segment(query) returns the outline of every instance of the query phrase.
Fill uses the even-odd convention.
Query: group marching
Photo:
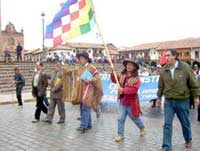
[[[92,124],[91,109],[98,113],[100,108],[100,102],[103,95],[102,82],[101,84],[100,74],[96,67],[91,63],[92,61],[89,56],[88,53],[83,51],[76,56],[80,66],[71,67],[62,65],[59,62],[55,63],[53,73],[49,77],[44,71],[43,62],[36,62],[36,70],[32,80],[32,93],[36,100],[35,119],[31,122],[36,123],[40,122],[40,115],[42,110],[47,114],[45,119],[42,120],[43,122],[52,123],[56,105],[57,105],[60,120],[56,123],[61,124],[65,123],[65,106],[64,102],[70,102],[74,105],[80,105],[80,124],[76,130],[85,133],[91,129],[92,129]],[[166,50],[166,62],[161,69],[158,86],[157,101],[157,106],[161,107],[161,99],[164,98],[164,115],[163,138],[163,143],[160,151],[172,151],[172,139],[173,119],[175,114],[176,114],[181,124],[185,141],[185,148],[192,148],[192,141],[191,126],[189,118],[189,98],[193,96],[195,104],[199,105],[199,101],[200,91],[199,84],[189,65],[183,62],[178,59],[178,54],[175,49]],[[138,63],[131,59],[123,59],[123,65],[124,69],[120,73],[116,73],[113,65],[111,63],[111,81],[118,84],[118,93],[117,98],[118,106],[118,133],[114,140],[117,142],[121,142],[124,138],[124,128],[127,115],[135,123],[139,130],[139,134],[141,137],[145,136],[145,124],[141,118],[142,114],[138,93],[141,82],[138,72],[140,67]],[[47,97],[47,90],[48,84],[50,87],[50,103],[48,108],[44,105],[44,101]],[[18,88],[18,95],[20,106],[21,104],[21,89]],[[16,79],[24,79],[19,76],[15,76]]]

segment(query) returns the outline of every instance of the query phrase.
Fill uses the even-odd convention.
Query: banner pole
[[[115,78],[117,86],[120,87],[119,81],[115,70],[114,71],[114,66],[112,62],[109,50],[106,44],[102,35],[102,33],[100,29],[100,27],[98,23],[96,18],[96,14],[94,8],[94,6],[92,0],[90,0],[91,4],[92,11],[94,16],[95,24],[96,22],[97,28],[99,33],[105,49],[106,51],[106,52],[108,59],[109,62],[113,71],[113,74]]]

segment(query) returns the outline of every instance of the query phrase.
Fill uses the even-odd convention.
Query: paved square
[[[117,143],[113,140],[117,133],[117,113],[116,108],[110,107],[111,112],[106,111],[102,113],[101,117],[97,120],[95,113],[92,111],[93,124],[93,128],[84,134],[81,134],[75,130],[79,125],[79,121],[75,120],[79,115],[79,106],[73,106],[69,103],[66,103],[66,123],[59,125],[56,123],[59,119],[56,108],[56,113],[52,124],[47,124],[41,121],[41,122],[35,124],[31,123],[34,116],[35,106],[35,102],[31,103],[25,103],[23,108],[18,108],[16,104],[5,105],[1,105],[0,108],[1,113],[0,116],[1,121],[0,126],[0,151],[71,151],[156,151],[160,148],[162,141],[163,112],[160,112],[156,109],[152,109],[148,103],[142,104],[143,118],[146,128],[146,133],[145,137],[139,137],[139,131],[129,118],[126,120],[125,139],[122,143]],[[176,117],[174,120],[173,151],[200,151],[200,126],[197,125],[196,118],[196,110],[191,110],[191,115],[193,138],[193,145],[192,149],[185,149],[180,125]],[[41,117],[42,118],[46,117],[43,113]]]

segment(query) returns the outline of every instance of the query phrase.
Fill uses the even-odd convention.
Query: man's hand
[[[199,104],[199,98],[197,97],[198,98],[194,98],[194,102],[197,107]]]
[[[160,108],[161,108],[161,104],[162,104],[160,99],[157,99],[156,104],[157,107]]]

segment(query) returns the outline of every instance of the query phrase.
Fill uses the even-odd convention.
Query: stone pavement
[[[81,134],[75,130],[79,125],[79,121],[75,120],[79,115],[79,106],[73,106],[66,102],[66,123],[62,125],[57,125],[58,117],[57,110],[52,124],[48,124],[41,122],[35,124],[31,123],[34,115],[35,105],[35,102],[25,103],[23,108],[18,108],[16,104],[4,105],[0,105],[0,109],[1,113],[0,116],[1,121],[0,126],[0,151],[156,151],[161,147],[162,139],[163,111],[160,112],[156,109],[151,109],[149,103],[142,103],[143,117],[146,127],[146,133],[145,137],[139,137],[139,131],[129,118],[127,117],[125,135],[125,139],[122,143],[117,143],[113,140],[117,133],[117,117],[116,108],[112,107],[110,112],[104,107],[105,112],[103,112],[100,118],[96,119],[95,113],[93,111],[93,128],[84,134]],[[196,118],[196,110],[192,110],[191,114],[193,137],[193,145],[192,149],[185,149],[183,145],[184,143],[181,130],[180,125],[176,118],[174,120],[173,150],[174,151],[200,151],[200,126],[197,125]],[[45,114],[42,114],[42,118],[44,118]]]
[[[5,104],[16,103],[17,101],[16,97],[16,93],[14,92],[15,93],[4,94],[0,94],[0,104]],[[31,93],[32,92],[23,92],[22,96],[23,100],[27,100],[25,101],[33,99],[33,97]]]

